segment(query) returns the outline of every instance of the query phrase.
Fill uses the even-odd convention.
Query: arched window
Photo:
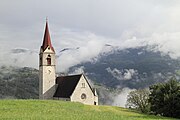
[[[47,65],[51,65],[51,57],[52,56],[48,55],[47,60]]]

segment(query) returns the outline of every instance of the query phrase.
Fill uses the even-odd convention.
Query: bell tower
[[[52,99],[55,92],[55,75],[56,77],[55,68],[56,65],[55,60],[55,51],[51,43],[51,40],[48,25],[47,19],[46,21],[45,32],[44,34],[43,43],[40,49],[39,58],[39,99]]]

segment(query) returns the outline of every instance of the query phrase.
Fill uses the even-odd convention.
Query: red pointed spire
[[[43,50],[44,51],[48,46],[55,52],[53,47],[52,47],[50,35],[48,25],[48,23],[46,19],[46,24],[44,36],[43,43],[41,47]]]

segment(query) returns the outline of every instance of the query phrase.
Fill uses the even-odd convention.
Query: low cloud
[[[57,71],[60,72],[67,72],[68,68],[81,63],[82,62],[93,61],[95,57],[96,57],[100,54],[103,49],[106,39],[103,37],[98,36],[92,33],[86,32],[80,32],[63,29],[63,35],[60,39],[58,35],[53,40],[53,35],[52,38],[52,43],[55,49],[57,58],[56,60],[57,64]],[[0,61],[1,61],[0,65],[8,65],[24,67],[25,66],[31,67],[38,68],[38,66],[39,50],[42,43],[42,40],[38,40],[38,43],[37,40],[36,42],[37,38],[36,39],[32,41],[28,41],[24,42],[23,40],[19,40],[15,43],[11,44],[11,41],[9,41],[4,38],[3,40],[2,38],[2,44],[0,44],[0,50],[4,52],[0,52]],[[20,39],[24,38],[25,40],[25,36],[21,36],[23,37]],[[66,49],[63,51],[61,50]]]
[[[135,90],[136,89],[123,88],[122,91],[115,96],[114,96],[112,104],[114,106],[126,107],[125,106],[127,100],[127,96],[130,92]]]
[[[115,67],[112,71],[111,68],[107,67],[109,68],[106,68],[107,72],[109,73],[115,78],[119,80],[129,80],[133,78],[131,77],[138,75],[138,71],[133,69],[129,69],[119,70],[116,68]]]
[[[60,32],[64,34],[60,35],[55,30],[55,34],[52,35],[52,42],[54,47],[56,51],[57,59],[57,72],[67,72],[70,67],[74,66],[83,62],[92,61],[98,59],[99,55],[103,53],[111,52],[115,49],[137,48],[138,47],[147,46],[149,50],[157,52],[158,50],[163,54],[167,54],[174,59],[180,58],[180,46],[179,48],[180,40],[180,32],[172,33],[153,34],[152,36],[148,37],[137,37],[129,35],[130,38],[126,39],[122,38],[116,39],[108,38],[94,34],[95,33],[80,31],[75,31],[68,29],[64,29]],[[43,41],[38,38],[34,38],[34,40],[30,40],[24,41],[27,37],[27,35],[16,38],[19,39],[16,43],[9,41],[9,37],[3,37],[0,46],[1,53],[0,54],[0,65],[8,65],[24,67],[25,66],[31,67],[38,68],[39,54],[39,49]],[[111,70],[110,68],[106,69],[115,77],[122,80],[126,80],[130,79],[133,75],[137,74],[137,70],[125,70],[121,71],[117,69]],[[107,44],[112,45],[107,47]],[[61,50],[66,49],[63,51]],[[5,36],[7,35],[2,35]]]
[[[61,49],[64,48],[77,48],[75,49],[67,49],[66,51],[60,52],[59,52],[60,47],[58,46],[56,46],[58,56],[57,63],[60,69],[57,70],[60,71],[68,71],[68,68],[81,63],[83,62],[92,61],[103,51],[104,47],[105,44],[108,40],[103,37],[98,36],[92,33],[87,32],[83,32],[79,33],[80,32],[64,31],[67,32],[64,36],[61,41],[55,41],[56,44],[58,44],[64,47],[61,47]],[[66,40],[67,41],[64,41],[62,40]]]
[[[84,74],[85,73],[84,70],[84,66],[82,66],[74,68],[74,71],[73,71],[68,74],[73,74],[71,75],[78,74]]]
[[[180,32],[176,32],[170,33],[164,32],[166,33],[154,33],[148,37],[139,37],[133,36],[130,38],[123,41],[119,47],[122,49],[129,48],[133,48],[145,46],[149,47],[149,50],[156,52],[158,51],[162,53],[163,54],[169,55],[171,58],[175,59],[179,59],[180,57],[180,47],[178,46],[180,43]]]

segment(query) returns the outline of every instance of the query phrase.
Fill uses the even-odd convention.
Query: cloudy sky
[[[0,51],[0,64],[2,65],[7,64],[21,66],[28,66],[38,68],[38,54],[40,46],[42,43],[46,17],[48,15],[48,19],[52,42],[57,54],[59,55],[58,61],[59,71],[64,71],[68,69],[68,67],[93,58],[103,51],[105,44],[110,44],[121,48],[136,47],[144,45],[157,45],[156,50],[163,52],[161,53],[169,54],[172,58],[176,59],[180,57],[180,0],[49,0],[18,0],[14,1],[10,0],[1,0],[0,9]],[[11,53],[15,49],[26,49],[26,54],[22,53]],[[60,54],[60,51],[65,48],[71,48],[71,50]]]

